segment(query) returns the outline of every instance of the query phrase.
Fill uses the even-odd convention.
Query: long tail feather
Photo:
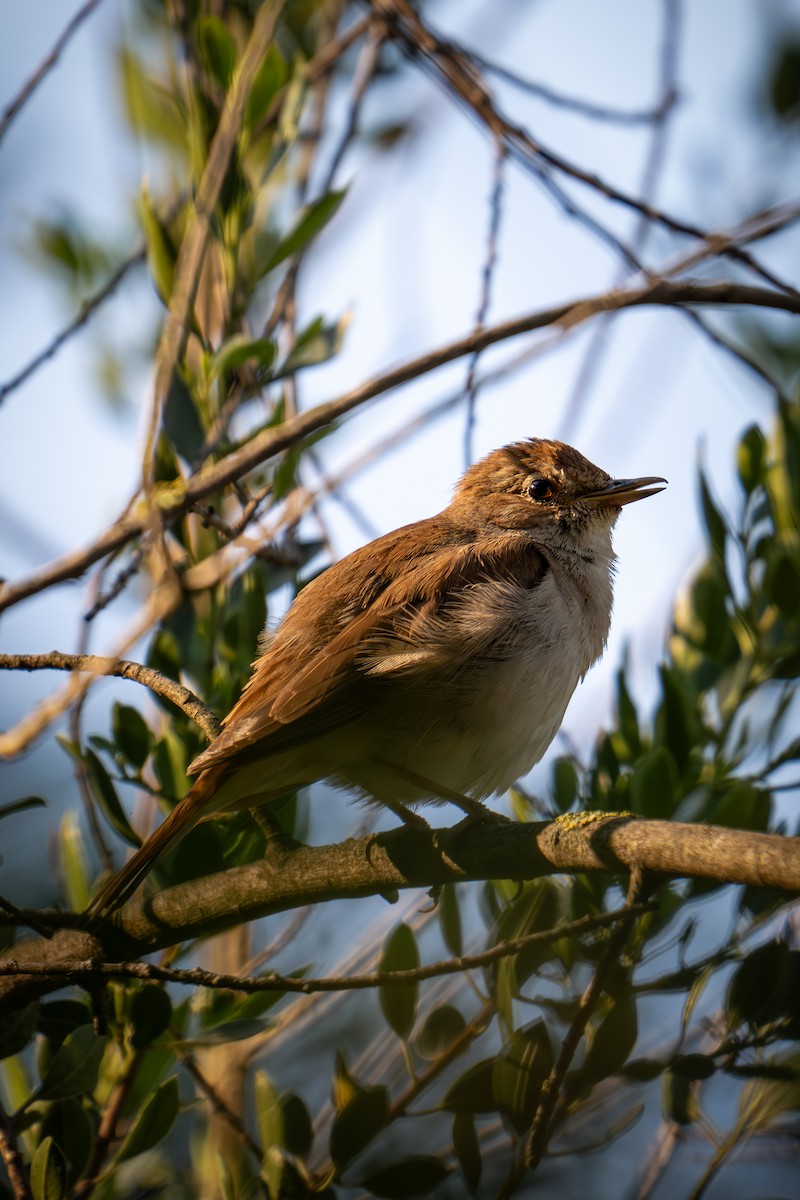
[[[202,773],[187,794],[125,865],[104,885],[85,910],[88,929],[95,929],[128,900],[160,858],[180,842],[209,810],[209,800],[215,793],[221,775],[226,771],[227,763]]]

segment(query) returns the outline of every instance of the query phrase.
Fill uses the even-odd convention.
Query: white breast
[[[480,799],[505,790],[540,759],[559,729],[577,683],[602,652],[608,632],[611,607],[610,562],[565,561],[557,554],[548,556],[550,571],[534,589],[527,589],[506,581],[483,584],[467,594],[462,607],[441,632],[445,645],[430,645],[429,656],[442,662],[441,655],[455,657],[462,646],[473,642],[472,654],[449,678],[439,669],[431,670],[438,686],[432,691],[421,685],[407,713],[399,715],[391,738],[378,749],[377,755],[455,791]],[[411,803],[421,798],[416,790],[369,768],[363,758],[349,780],[379,799],[384,797]],[[425,665],[420,661],[406,664],[412,672]],[[483,637],[475,639],[475,629],[483,630]]]

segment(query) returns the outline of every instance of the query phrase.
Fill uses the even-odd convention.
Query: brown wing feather
[[[458,528],[441,516],[396,532],[342,560],[300,593],[272,643],[258,661],[245,691],[229,715],[218,739],[190,765],[191,774],[235,757],[251,758],[281,753],[354,720],[371,706],[372,688],[386,685],[369,677],[382,648],[397,642],[414,645],[414,631],[446,616],[448,606],[468,589],[488,580],[504,580],[533,588],[547,572],[547,561],[531,542],[512,533],[489,541],[483,536],[478,551],[472,531]],[[370,569],[385,558],[388,551],[394,570],[393,578]]]

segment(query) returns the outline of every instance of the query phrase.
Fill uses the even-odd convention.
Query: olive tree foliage
[[[332,906],[274,901],[268,940],[236,918],[248,902],[242,869],[253,863],[296,882],[308,820],[308,796],[291,796],[270,822],[242,812],[199,825],[154,869],[139,908],[87,942],[76,917],[114,861],[144,836],[128,798],[144,794],[165,814],[187,793],[186,768],[242,691],[268,612],[326,565],[325,528],[304,519],[319,498],[304,484],[320,443],[349,410],[402,379],[402,371],[315,409],[297,408],[304,374],[338,353],[346,327],[340,312],[297,324],[296,285],[305,257],[348,198],[334,186],[337,161],[351,141],[385,154],[405,132],[398,123],[359,136],[358,106],[365,91],[410,70],[402,53],[424,57],[466,104],[471,80],[458,48],[435,41],[413,5],[302,0],[226,3],[147,1],[136,10],[142,28],[120,57],[119,71],[132,123],[170,165],[160,185],[143,184],[138,208],[144,246],[119,267],[86,233],[66,224],[39,228],[39,250],[77,286],[112,271],[115,284],[143,258],[163,307],[139,496],[94,546],[0,597],[6,605],[70,576],[96,570],[95,611],[111,606],[133,579],[147,580],[139,627],[149,669],[195,693],[154,686],[150,707],[114,701],[104,727],[58,735],[85,796],[85,816],[67,812],[58,831],[58,871],[65,912],[26,912],[4,897],[0,1140],[5,1168],[2,1195],[44,1198],[377,1196],[505,1196],[585,1180],[600,1154],[627,1165],[617,1193],[649,1195],[679,1173],[685,1193],[700,1197],[745,1143],[755,1148],[760,1194],[768,1187],[771,1149],[791,1145],[800,1130],[800,960],[789,912],[799,856],[779,798],[796,794],[800,598],[800,406],[781,388],[768,423],[747,429],[737,448],[738,499],[724,512],[702,473],[697,484],[706,534],[701,563],[677,601],[652,707],[644,711],[619,668],[614,719],[594,745],[555,759],[545,794],[512,793],[513,814],[520,827],[588,837],[599,861],[556,862],[490,879],[465,852],[461,872],[401,875],[402,905],[390,886],[353,878],[351,897],[377,893],[371,910],[343,906],[341,959],[321,979],[314,965],[333,926],[315,924],[348,894],[345,868]],[[654,821],[692,826],[744,831],[742,843],[780,856],[768,886],[729,857],[714,870],[690,854],[673,875],[593,837],[593,828],[634,830]],[[227,898],[210,937],[149,907],[151,897],[183,896],[183,913],[214,894]],[[323,848],[331,869],[362,846],[364,863],[398,841],[372,839],[363,810],[353,810],[356,841]],[[796,295],[762,281],[729,299],[797,311]],[[798,67],[788,53],[773,80],[775,110],[791,114]],[[507,155],[523,144],[478,92],[470,99]],[[679,277],[629,303],[691,304],[700,294]],[[751,367],[797,358],[796,347],[751,334]],[[34,799],[10,799],[0,810],[3,821],[21,821]],[[248,530],[266,513],[273,537],[258,543]],[[330,114],[330,96],[349,97],[345,118]],[[736,1099],[719,1116],[720,1084]],[[405,379],[430,369],[421,359]],[[479,337],[456,353],[481,350]]]

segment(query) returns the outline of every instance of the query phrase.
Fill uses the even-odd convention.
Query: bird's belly
[[[401,714],[390,737],[383,736],[381,743],[339,774],[340,781],[380,801],[412,803],[435,798],[435,788],[426,791],[412,781],[412,775],[478,800],[504,791],[540,759],[557,732],[581,672],[579,664],[570,662],[561,643],[533,656],[524,652],[484,673],[477,689],[465,690],[463,686],[445,687],[427,703],[418,702],[407,715],[407,725]]]

